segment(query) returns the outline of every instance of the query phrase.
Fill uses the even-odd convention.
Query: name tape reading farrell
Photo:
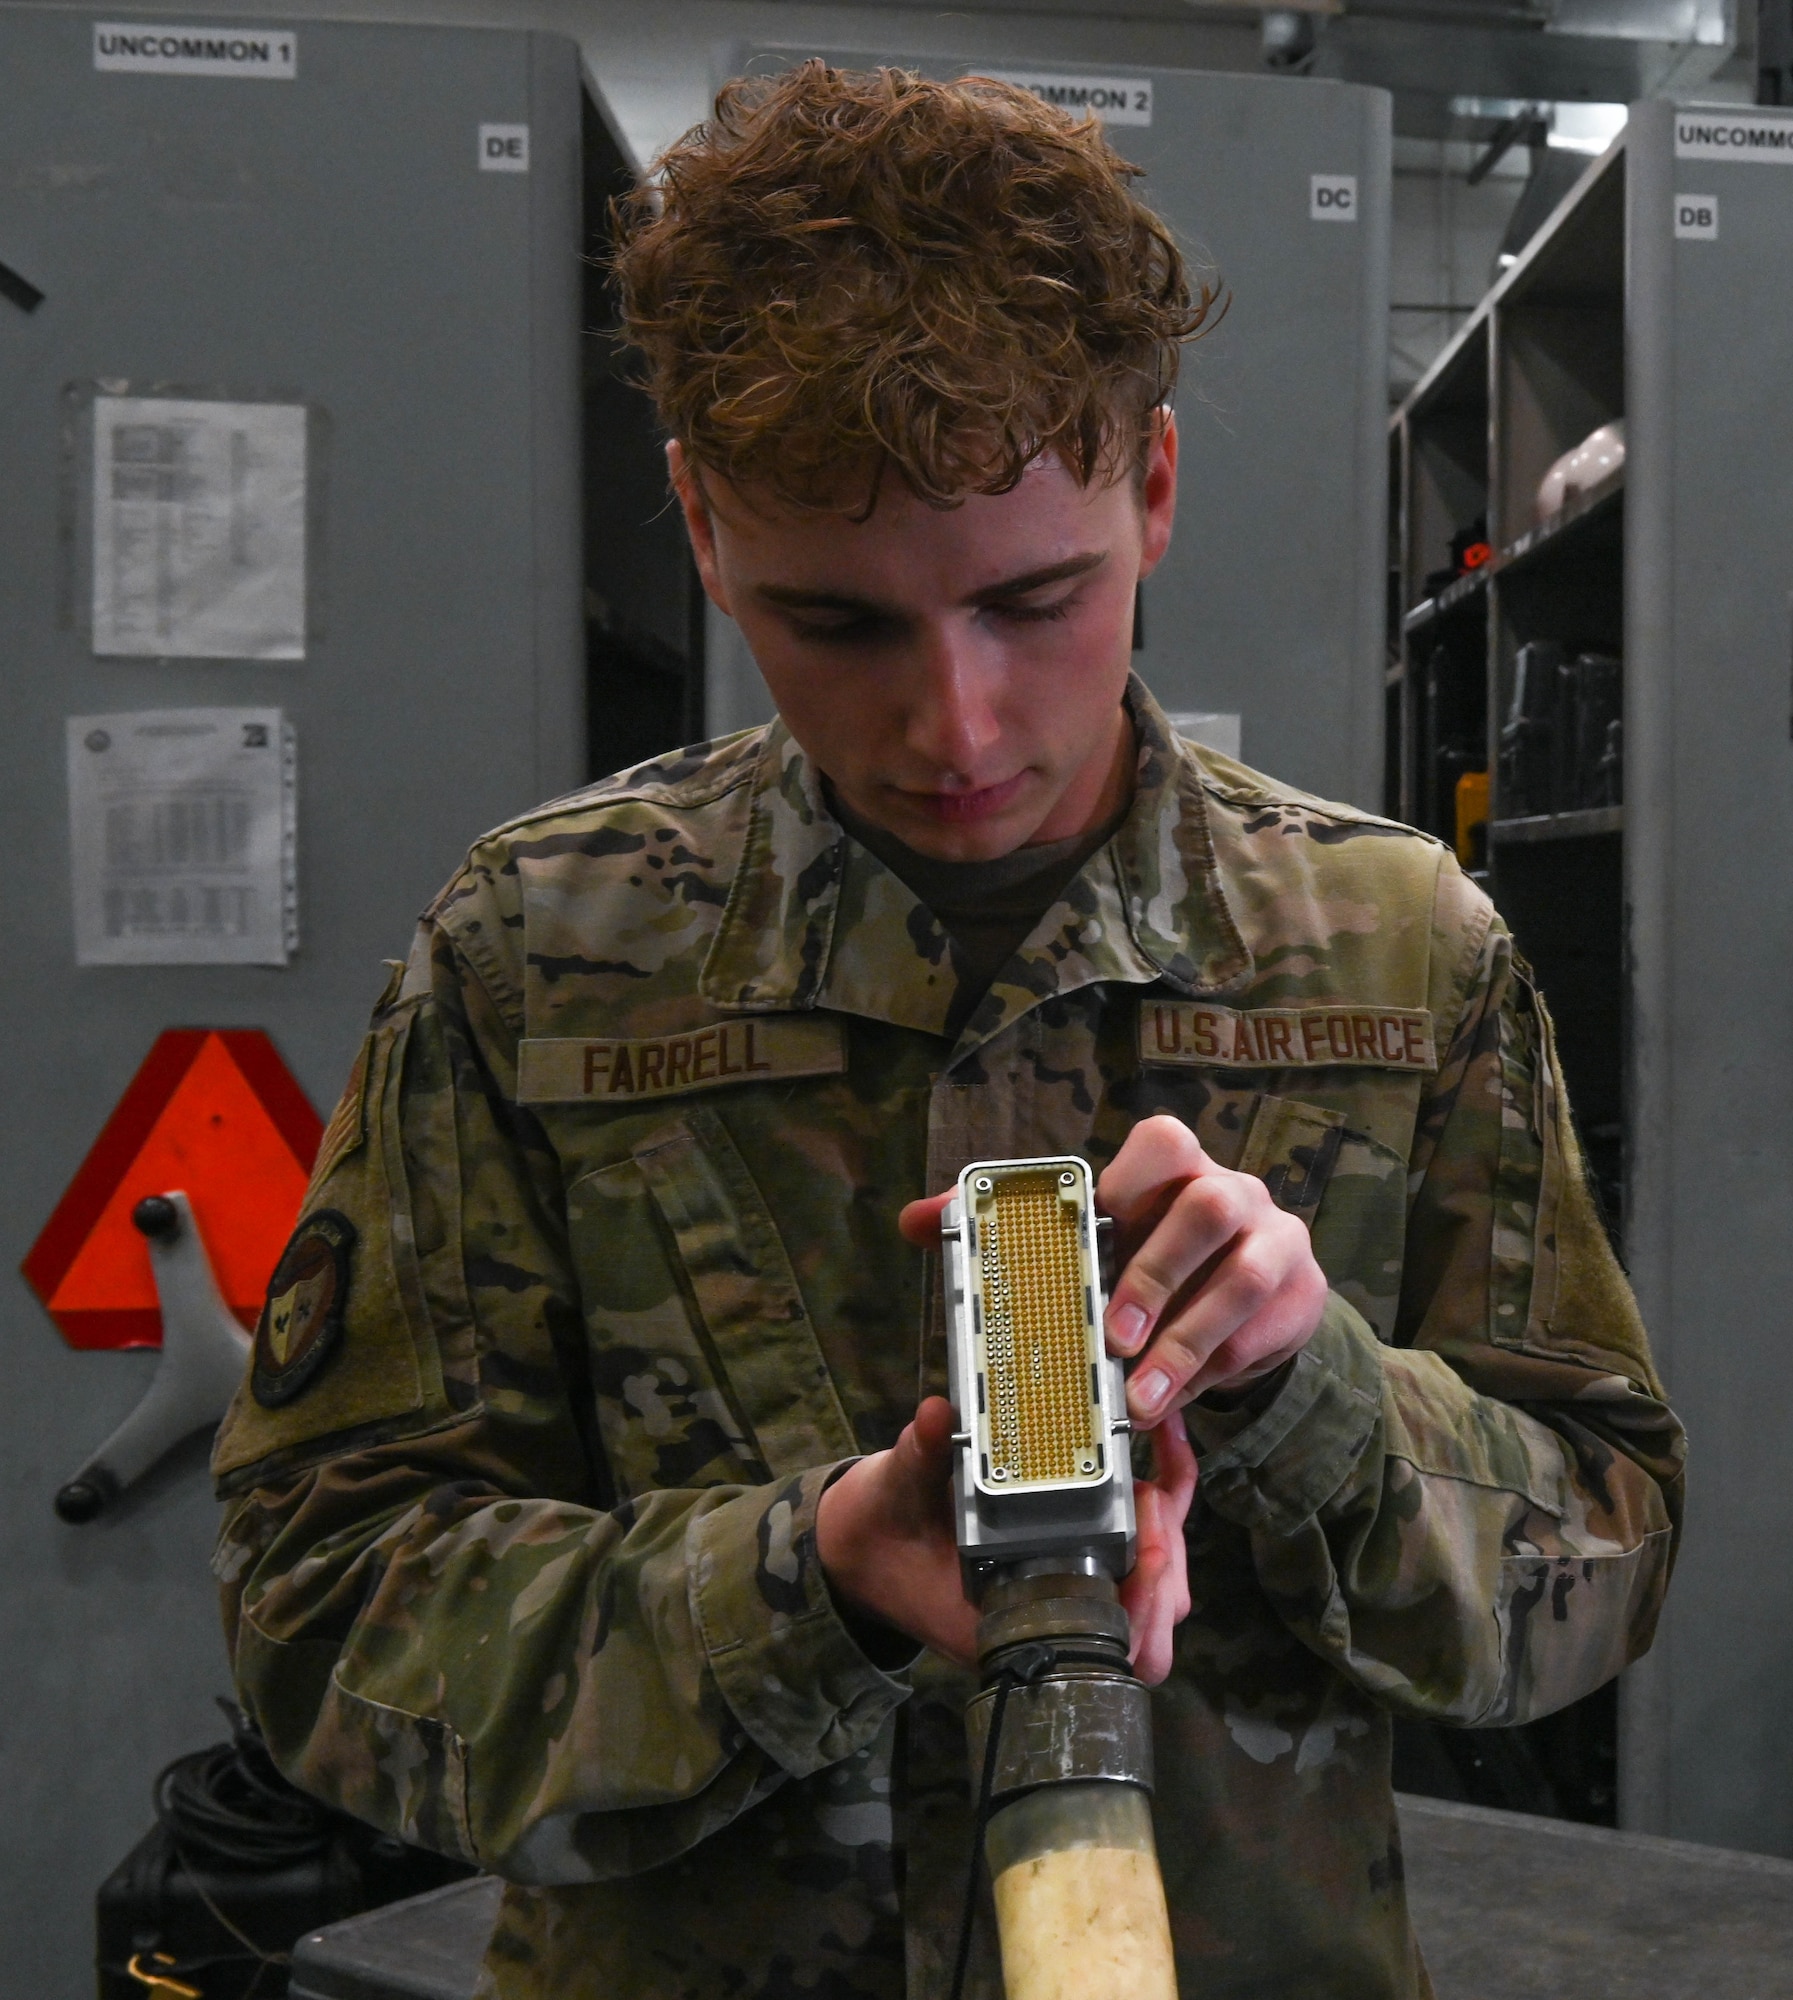
[[[728,1021],[682,1034],[632,1039],[530,1038],[519,1044],[519,1103],[609,1102],[662,1097],[729,1084],[836,1074],[846,1069],[845,1043],[838,1021],[804,1015]]]
[[[1793,165],[1793,119],[1768,119],[1756,115],[1704,112],[1678,114],[1675,123],[1675,154],[1678,159],[1719,160]]]
[[[1149,127],[1153,121],[1153,90],[1150,78],[1129,78],[990,69],[976,72],[1029,91],[1048,104],[1074,114],[1094,114],[1107,125]]]
[[[1193,1002],[1149,1002],[1141,1007],[1139,1021],[1141,1061],[1202,1067],[1293,1068],[1345,1066],[1387,1068],[1429,1072],[1436,1068],[1432,1018],[1428,1010],[1324,1004],[1304,1008],[1239,1010]]]
[[[109,23],[94,24],[93,57],[96,71],[283,80],[296,79],[297,35],[286,29],[242,29],[215,22],[201,26],[159,26],[141,22]]]

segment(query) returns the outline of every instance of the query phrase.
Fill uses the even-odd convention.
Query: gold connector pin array
[[[1104,1463],[1102,1414],[1092,1375],[1091,1279],[1085,1230],[1085,1175],[1051,1165],[976,1175],[971,1182],[977,1241],[976,1278],[981,1314],[981,1364],[987,1391],[989,1480],[1006,1484],[1076,1481],[1101,1475]]]

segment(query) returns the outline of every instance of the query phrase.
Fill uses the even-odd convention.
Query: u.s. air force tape
[[[1143,1063],[1263,1069],[1351,1066],[1431,1072],[1436,1068],[1432,1018],[1428,1010],[1329,1003],[1277,1009],[1235,1009],[1198,1002],[1147,1001],[1139,1013],[1140,1056]]]
[[[841,1073],[847,1064],[841,1023],[825,1016],[801,1015],[729,1020],[686,1032],[634,1039],[528,1038],[519,1043],[519,1103],[605,1102],[625,1103],[730,1085]]]

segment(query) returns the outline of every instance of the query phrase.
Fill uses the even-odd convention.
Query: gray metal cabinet
[[[1472,852],[1552,999],[1594,1170],[1621,1224],[1625,1255],[1693,1451],[1688,1533],[1656,1649],[1621,1682],[1620,1811],[1624,1825],[1768,1852],[1793,1854],[1793,1726],[1783,1692],[1793,1656],[1793,1497],[1784,1474],[1781,1412],[1793,1398],[1793,1360],[1783,1330],[1793,1271],[1793,1049],[1784,1026],[1793,926],[1793,715],[1789,715],[1789,610],[1793,569],[1793,430],[1786,398],[1786,326],[1793,311],[1793,118],[1770,111],[1644,104],[1397,412],[1392,437],[1402,481],[1393,559],[1402,610],[1391,669],[1402,805],[1414,820],[1452,838],[1451,793],[1464,774],[1489,774],[1486,846]],[[1577,767],[1575,709],[1526,702],[1520,661],[1531,667],[1623,660],[1604,774]],[[1557,455],[1622,416],[1627,460],[1541,516],[1539,483]],[[1490,559],[1453,577],[1450,540],[1481,521]]]
[[[1170,554],[1144,588],[1141,672],[1168,709],[1240,714],[1244,761],[1319,794],[1375,806],[1381,798],[1384,458],[1391,132],[1387,93],[1349,84],[1182,71],[1090,72],[1067,78],[1018,54],[992,69],[1050,92],[1119,86],[1131,109],[1144,93],[1151,122],[1110,124],[1107,137],[1145,172],[1139,188],[1231,296],[1226,316],[1189,349],[1177,401],[1182,451],[1178,524]],[[744,722],[764,712],[765,696],[737,640],[712,644],[710,690],[714,716]],[[854,68],[891,60],[941,77],[966,73],[967,64],[791,47],[734,51],[735,72],[815,54]]]
[[[206,1563],[214,1522],[200,1444],[169,1463],[112,1518],[70,1529],[52,1519],[50,1496],[143,1391],[150,1356],[69,1352],[18,1275],[19,1260],[161,1028],[194,1025],[266,1028],[319,1110],[334,1102],[389,955],[403,952],[416,914],[481,828],[584,779],[579,497],[580,77],[573,43],[525,33],[300,24],[292,75],[102,67],[93,14],[6,7],[0,16],[0,365],[0,842],[9,858],[0,985],[0,1333],[8,1375],[0,1449],[0,1678],[7,1689],[0,1752],[10,1809],[0,1836],[0,1906],[9,1990],[63,2000],[91,1991],[92,1891],[149,1821],[149,1778],[164,1760],[222,1734],[209,1698],[229,1684]],[[297,732],[299,946],[285,965],[77,966],[71,915],[63,733],[68,716],[201,705],[279,707]],[[96,657],[91,619],[92,399],[120,393],[304,405],[309,439],[305,645],[300,659]],[[487,125],[527,128],[527,165],[482,166]]]
[[[1631,963],[1628,1253],[1694,1448],[1690,1526],[1662,1645],[1639,1689],[1635,1782],[1649,1825],[1716,1842],[1793,1855],[1793,1717],[1785,1696],[1793,1655],[1793,1502],[1782,1417],[1793,1402],[1793,1349],[1785,1335],[1793,1272],[1793,1046],[1787,1027],[1793,917],[1793,719],[1789,713],[1789,593],[1793,588],[1793,420],[1788,411],[1788,328],[1793,319],[1793,120],[1646,105],[1635,108],[1627,196],[1630,459],[1626,524],[1627,739],[1626,888]],[[1766,129],[1780,146],[1742,158],[1685,157],[1742,126]],[[1700,201],[1713,198],[1717,238],[1678,234]]]

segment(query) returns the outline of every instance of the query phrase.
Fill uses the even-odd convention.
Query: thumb
[[[890,1451],[888,1461],[897,1504],[921,1513],[930,1513],[940,1505],[952,1472],[952,1437],[955,1421],[951,1404],[944,1397],[934,1396],[925,1399]]]
[[[898,1219],[899,1229],[906,1241],[918,1248],[933,1248],[939,1245],[941,1215],[953,1197],[952,1190],[937,1195],[910,1202],[901,1211]]]
[[[923,1476],[936,1481],[950,1473],[953,1435],[956,1421],[951,1403],[944,1397],[936,1395],[925,1398],[898,1443],[899,1452],[906,1442],[910,1445],[917,1471]]]

